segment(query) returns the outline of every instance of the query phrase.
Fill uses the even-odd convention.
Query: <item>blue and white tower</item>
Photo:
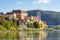
[[[40,22],[41,18],[41,14],[39,9],[38,7],[37,14],[37,15],[39,18],[38,22]]]

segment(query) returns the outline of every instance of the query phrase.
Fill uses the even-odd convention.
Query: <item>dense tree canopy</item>
[[[0,30],[17,30],[18,26],[18,20],[9,19],[9,18],[4,16],[0,16]]]
[[[34,22],[33,24],[35,28],[40,28],[40,26],[38,22]]]

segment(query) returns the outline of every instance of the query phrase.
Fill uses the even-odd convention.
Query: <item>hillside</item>
[[[60,12],[50,11],[46,11],[40,10],[41,15],[41,19],[44,21],[46,21],[48,25],[59,25],[60,23]],[[38,11],[39,10],[29,10],[31,11],[27,11],[29,16],[32,16],[30,15],[35,16],[36,16]]]

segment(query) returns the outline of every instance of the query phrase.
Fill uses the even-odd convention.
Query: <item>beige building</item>
[[[4,16],[6,15],[2,12],[0,12],[0,16]]]
[[[9,19],[14,19],[18,20],[25,19],[26,16],[28,16],[28,13],[26,11],[16,10],[11,11],[13,12],[8,12],[6,13],[6,17],[9,17]]]
[[[8,17],[10,19],[17,19],[16,16],[16,14],[15,13],[8,12],[6,13],[6,17]]]
[[[24,17],[28,16],[28,13],[25,11],[17,10],[13,10],[12,13],[17,15],[14,16],[15,19],[15,17],[19,19],[19,20],[24,19],[26,18]]]
[[[28,15],[29,14],[25,11],[21,11],[21,16],[20,14],[21,18],[21,19],[25,19]]]

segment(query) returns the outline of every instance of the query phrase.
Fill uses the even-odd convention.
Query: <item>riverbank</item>
[[[43,29],[37,28],[18,28],[18,30],[0,30],[0,32],[13,32],[24,31],[42,31],[44,30],[51,31],[55,29],[51,28],[47,28]]]
[[[51,31],[55,29],[51,28],[47,28],[43,29],[39,28],[19,28],[20,32],[21,30],[30,31],[42,31],[44,30]]]

